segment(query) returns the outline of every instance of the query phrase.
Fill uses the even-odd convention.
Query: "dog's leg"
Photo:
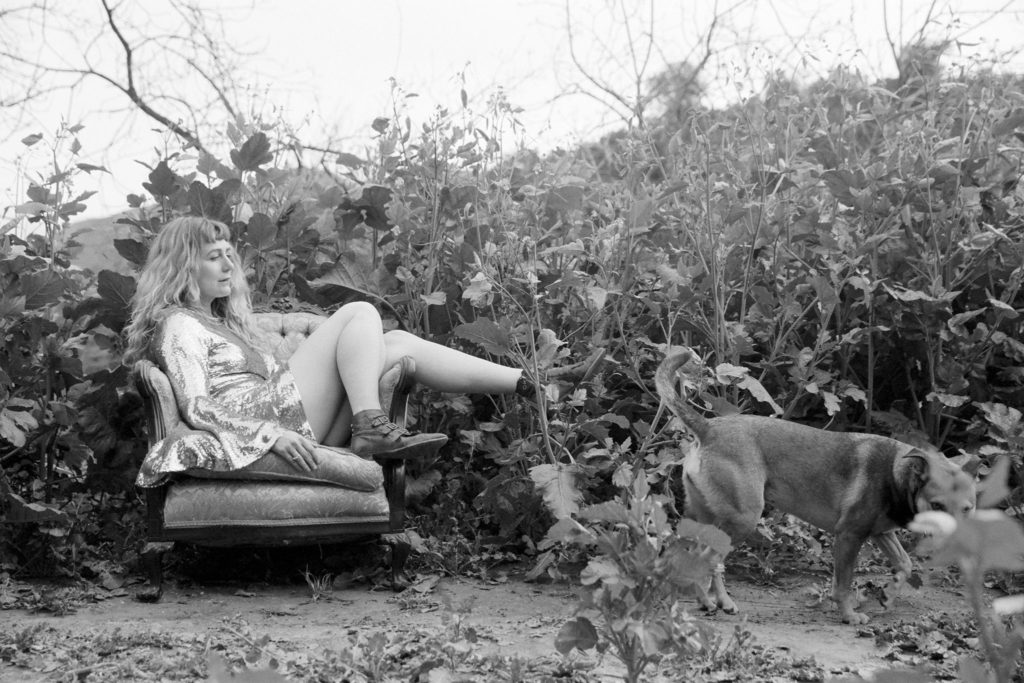
[[[912,560],[896,536],[895,531],[889,531],[872,537],[872,542],[887,556],[888,560],[894,571],[894,577],[892,583],[885,589],[881,605],[887,610],[891,607],[894,599],[901,591],[912,570]]]
[[[859,551],[864,539],[861,535],[848,532],[837,532],[835,539],[835,544],[833,549],[834,559],[834,568],[832,597],[837,603],[843,623],[858,624],[866,623],[870,618],[866,615],[855,610],[858,605],[857,597],[852,587],[854,572]]]
[[[687,486],[687,515],[699,522],[716,526],[728,535],[734,542],[747,536],[756,525],[759,513],[745,516],[726,506],[718,506],[718,512],[698,488]],[[726,614],[735,614],[739,609],[726,590],[724,579],[726,555],[718,559],[713,571],[710,584],[710,595],[703,585],[697,587],[697,597],[702,609],[712,613],[721,608]],[[751,498],[756,499],[756,494],[751,494]]]
[[[712,457],[705,451],[703,459],[694,454],[688,455],[684,469],[683,481],[686,494],[686,515],[700,522],[716,526],[729,536],[734,546],[753,533],[764,508],[764,481],[750,475],[749,470],[725,458]],[[727,593],[724,580],[724,564],[727,557],[723,556],[719,560],[712,575],[711,586],[712,602],[707,595],[699,596],[702,606],[712,611],[718,607],[730,615],[738,611],[737,605]]]
[[[724,581],[724,577],[725,569],[724,562],[720,562],[716,566],[713,573],[711,589],[715,599],[715,604],[728,614],[733,614],[737,613],[738,609],[737,605],[727,593]]]
[[[718,525],[731,539],[736,544],[751,536],[760,513],[755,514],[751,512],[746,514],[737,513],[733,511],[729,516],[721,520]],[[727,591],[724,578],[726,556],[722,556],[716,565],[712,575],[711,586],[711,592],[714,598],[714,605],[728,614],[734,614],[738,612],[738,607]]]
[[[711,579],[707,581],[703,581],[694,585],[695,594],[701,610],[711,613],[713,613],[717,610],[718,606],[709,593],[714,591],[714,577],[717,572],[717,565]]]

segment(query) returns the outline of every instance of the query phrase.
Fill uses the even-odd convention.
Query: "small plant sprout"
[[[318,576],[314,575],[307,567],[302,574],[310,590],[311,600],[316,602],[322,599],[330,599],[333,589],[333,576],[328,573]]]

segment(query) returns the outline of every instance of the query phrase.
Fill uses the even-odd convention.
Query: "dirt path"
[[[889,610],[884,610],[877,600],[866,600],[860,609],[871,618],[866,626],[852,626],[841,623],[833,601],[823,598],[829,586],[828,574],[787,573],[777,578],[776,585],[766,586],[747,581],[733,580],[730,586],[732,594],[740,606],[741,615],[713,617],[717,623],[736,623],[744,619],[759,643],[788,652],[797,658],[812,657],[828,672],[837,675],[845,671],[867,677],[873,671],[899,664],[890,656],[897,648],[876,645],[875,634],[891,633],[896,637],[907,624],[922,624],[944,613],[951,619],[966,621],[969,617],[964,600],[942,571],[925,571],[921,589],[905,588]],[[858,584],[884,585],[888,577],[883,573],[862,573],[857,576]],[[907,656],[898,658],[905,662],[914,662],[918,658]]]
[[[143,604],[126,594],[79,607],[75,613],[59,617],[18,610],[0,611],[0,629],[9,633],[35,627],[56,629],[57,637],[72,640],[78,635],[129,634],[152,634],[155,641],[165,634],[195,636],[196,647],[216,636],[237,636],[252,642],[268,637],[263,645],[285,652],[323,652],[372,633],[448,632],[472,630],[476,654],[559,661],[552,643],[560,626],[573,615],[576,597],[573,585],[526,583],[516,579],[491,582],[427,577],[414,588],[399,594],[362,587],[332,591],[314,601],[307,586],[235,584],[169,588],[159,604]],[[870,673],[893,663],[883,658],[887,650],[877,647],[871,629],[840,624],[830,601],[814,604],[828,580],[822,572],[785,572],[770,586],[731,576],[730,586],[742,614],[704,616],[723,635],[731,634],[737,625],[745,625],[760,645],[796,659],[813,657],[828,678]],[[941,612],[964,614],[962,598],[944,584],[940,572],[925,576],[925,586],[918,590],[908,589],[888,613],[875,604],[864,604],[874,629],[884,629]],[[66,676],[70,663],[59,663],[50,671],[27,671],[0,660],[0,681],[56,680]],[[608,656],[595,667],[592,657],[588,665],[590,680],[613,680],[621,668]],[[883,581],[882,575],[860,574],[858,581]],[[112,678],[86,676],[83,680],[116,680]]]

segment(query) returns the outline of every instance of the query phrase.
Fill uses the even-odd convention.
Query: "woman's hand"
[[[277,439],[271,448],[273,452],[282,457],[300,471],[310,472],[316,469],[318,465],[315,452],[318,444],[293,431],[286,431]]]

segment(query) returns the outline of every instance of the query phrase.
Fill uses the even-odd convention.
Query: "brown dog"
[[[679,397],[675,371],[695,357],[687,350],[665,357],[654,377],[661,399],[698,439],[684,460],[685,515],[719,527],[737,543],[753,532],[766,504],[835,534],[832,596],[845,623],[865,623],[869,618],[856,610],[856,597],[851,591],[853,574],[860,546],[869,538],[886,554],[896,573],[896,583],[901,583],[911,572],[911,560],[893,531],[907,524],[918,511],[941,510],[960,517],[974,509],[976,493],[974,480],[937,451],[927,451],[878,435],[832,432],[774,418],[751,416],[703,417]],[[707,594],[700,597],[707,608],[735,612],[737,607],[725,590],[721,564],[712,578],[713,603]]]

